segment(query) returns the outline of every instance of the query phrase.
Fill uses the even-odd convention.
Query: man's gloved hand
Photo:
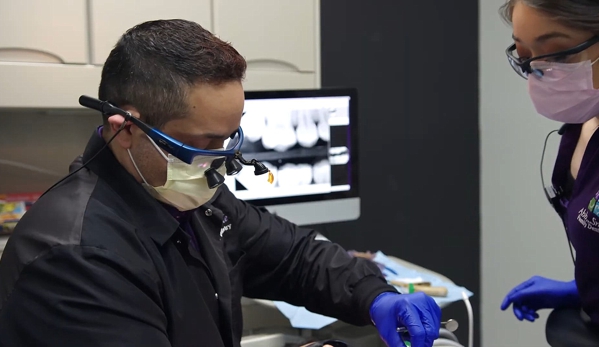
[[[533,322],[538,318],[537,310],[548,308],[575,308],[580,306],[580,299],[575,281],[565,282],[553,280],[538,276],[535,276],[530,279],[522,283],[511,290],[505,298],[501,306],[501,310],[506,310],[512,303],[515,316],[521,321],[524,319]]]
[[[389,292],[380,294],[373,302],[370,309],[370,315],[373,322],[377,328],[381,337],[388,347],[404,347],[405,345],[396,329],[399,327],[407,327],[410,336],[409,339],[412,347],[431,347],[436,339],[439,337],[441,310],[433,298],[422,293],[406,294],[401,294]]]

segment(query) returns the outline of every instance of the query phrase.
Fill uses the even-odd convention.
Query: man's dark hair
[[[158,20],[142,23],[128,30],[120,39],[109,55],[103,67],[99,93],[99,98],[120,107],[133,106],[140,112],[141,119],[150,125],[159,128],[171,120],[185,117],[188,113],[187,95],[190,88],[201,83],[216,84],[243,80],[247,65],[245,59],[229,44],[221,40],[198,24],[190,21],[175,19],[173,20]]]

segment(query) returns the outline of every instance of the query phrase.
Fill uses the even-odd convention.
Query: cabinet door
[[[317,75],[314,73],[305,73],[282,71],[257,71],[250,69],[246,72],[246,77],[243,83],[244,89],[249,91],[264,90],[304,89],[315,89],[320,88],[320,84],[317,80]]]
[[[198,23],[208,30],[212,31],[211,12],[212,14],[211,0],[95,0],[91,0],[91,27],[93,64],[102,65],[121,36],[129,29],[136,25],[146,21],[160,19],[184,19],[193,21]]]
[[[86,0],[0,0],[0,61],[62,63],[74,63],[81,64],[88,63],[88,41]]]
[[[101,73],[101,67],[89,65],[84,66],[65,64],[29,64],[0,62],[0,108],[41,108],[48,109],[57,108],[61,109],[68,108],[82,109],[78,101],[80,95],[97,96]]]
[[[317,15],[316,0],[298,0],[292,1],[270,0],[214,0],[214,32],[222,39],[231,43],[248,61],[248,66],[252,68],[255,63],[262,67],[266,64],[270,64],[272,68],[291,71],[312,72],[316,69],[316,44]]]

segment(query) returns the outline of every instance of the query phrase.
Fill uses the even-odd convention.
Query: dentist
[[[103,126],[94,131],[82,155],[71,164],[72,175],[41,197],[18,224],[5,249],[0,264],[0,346],[186,347],[190,346],[239,347],[242,334],[241,296],[284,301],[357,325],[374,324],[389,347],[405,346],[395,329],[404,325],[410,331],[412,347],[430,347],[439,334],[440,309],[432,298],[422,294],[400,295],[388,284],[376,265],[366,260],[351,257],[338,244],[316,240],[316,231],[302,228],[236,198],[224,184],[215,189],[207,177],[229,170],[221,159],[231,151],[225,141],[231,138],[233,149],[242,141],[240,125],[244,104],[243,80],[247,63],[235,49],[195,23],[183,20],[157,20],[136,25],[122,36],[104,63],[98,99],[112,103],[114,113],[105,114]],[[173,143],[184,143],[185,150],[168,150]]]

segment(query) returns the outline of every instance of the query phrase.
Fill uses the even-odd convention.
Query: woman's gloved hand
[[[370,315],[373,322],[378,330],[380,336],[388,347],[404,347],[405,345],[397,331],[397,327],[406,327],[409,333],[409,340],[412,347],[431,347],[436,339],[439,337],[441,310],[433,298],[422,293],[406,294],[401,294],[389,292],[379,295],[373,302],[370,309]]]
[[[553,280],[538,276],[535,276],[530,279],[513,288],[507,295],[501,305],[501,309],[506,310],[512,303],[515,316],[521,321],[525,319],[529,321],[534,322],[538,317],[537,310],[551,308],[576,308],[580,306],[580,299],[575,281],[565,282]]]

